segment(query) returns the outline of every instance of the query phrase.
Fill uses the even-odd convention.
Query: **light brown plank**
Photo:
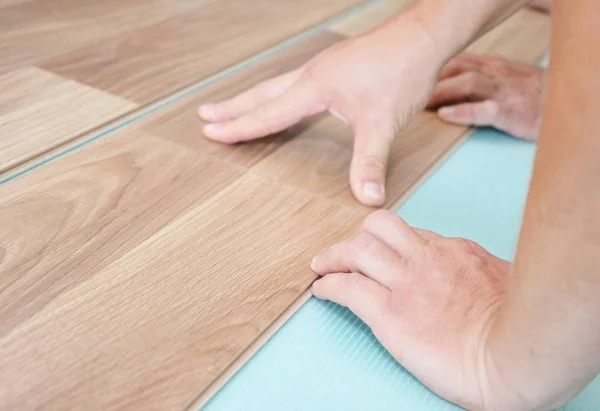
[[[92,1],[70,0],[1,0],[0,5],[1,9],[0,22],[0,74],[28,66],[37,65],[42,59],[77,49],[115,36],[122,35],[136,29],[159,22],[202,6],[214,0],[112,0]]]
[[[108,117],[116,117],[138,106],[123,99],[64,78],[37,68],[29,67],[0,76],[0,151],[0,172],[58,146],[99,125]]]
[[[525,63],[534,64],[538,63],[547,51],[550,44],[550,33],[551,19],[547,14],[537,11],[529,9],[523,9],[498,26],[471,45],[467,51],[482,54],[491,54],[500,55],[509,59]]]
[[[383,23],[388,19],[414,3],[414,0],[380,0],[363,11],[348,18],[331,27],[332,31],[348,36],[355,36],[363,34],[369,31],[375,27]]]
[[[258,140],[248,144],[226,145],[213,142],[203,137],[202,131],[203,123],[197,113],[200,104],[211,101],[219,101],[232,96],[266,79],[299,67],[315,54],[343,39],[343,36],[327,32],[324,32],[231,77],[225,79],[165,108],[159,112],[141,121],[140,126],[150,133],[180,144],[197,152],[207,153],[244,166],[250,166],[271,153],[279,146],[307,127],[312,122],[308,121],[299,126],[272,137]]]
[[[176,145],[145,135],[134,128],[130,127],[110,137],[94,143],[0,187],[0,336],[4,336],[35,315],[54,299],[92,277],[94,273],[149,237],[188,208],[201,203],[241,176],[241,169],[232,165],[196,155]]]
[[[348,186],[348,173],[352,156],[354,136],[352,130],[333,116],[329,116],[303,132],[257,164],[251,171],[285,184],[293,185],[347,205],[358,206]],[[406,129],[397,136],[392,148],[389,163],[387,182],[387,207],[404,194],[419,178],[425,172],[434,165],[447,149],[466,133],[466,129],[443,123],[432,113],[422,113]]]
[[[361,0],[335,0],[331,1],[311,0],[286,0],[251,2],[244,0],[221,0],[212,2],[198,9],[172,18],[166,21],[100,42],[95,45],[53,58],[40,64],[41,67],[141,104],[146,104],[241,61],[315,25],[357,4]]]
[[[54,298],[33,317],[0,339],[0,375],[11,375],[2,385],[1,403],[8,408],[85,409],[180,409],[188,404],[234,361],[281,313],[297,299],[315,278],[308,264],[316,251],[349,234],[364,216],[359,211],[341,207],[288,187],[278,185],[255,175],[246,175],[211,199],[189,210],[150,238],[115,261],[90,275],[70,290]]]

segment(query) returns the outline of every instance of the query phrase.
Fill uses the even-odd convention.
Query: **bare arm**
[[[600,28],[597,23],[600,16],[600,3],[594,0],[584,0],[576,2],[558,1],[554,9],[553,36],[547,93],[548,99],[544,112],[540,141],[513,275],[508,284],[508,291],[501,318],[491,335],[490,355],[500,377],[509,380],[517,387],[525,381],[535,381],[535,388],[530,392],[532,403],[555,406],[570,398],[587,384],[600,370],[600,121]]]

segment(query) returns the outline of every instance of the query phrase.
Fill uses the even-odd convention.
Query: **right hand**
[[[424,108],[434,88],[438,74],[444,62],[436,51],[433,40],[417,19],[406,13],[398,19],[366,35],[341,42],[324,51],[296,70],[266,81],[231,99],[217,104],[206,104],[200,107],[199,115],[209,123],[204,129],[205,137],[229,144],[260,138],[281,131],[307,117],[327,110],[352,127],[355,135],[354,151],[350,173],[350,185],[355,196],[361,203],[372,206],[379,206],[385,203],[385,178],[389,152],[396,134],[408,124],[418,112]]]

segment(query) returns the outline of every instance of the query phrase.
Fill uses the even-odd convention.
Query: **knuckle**
[[[359,158],[359,162],[363,167],[368,168],[375,171],[382,172],[386,170],[386,164],[385,160],[380,157],[373,155],[367,155]]]
[[[457,248],[464,251],[472,251],[474,246],[477,244],[472,241],[467,239],[461,238],[453,238],[455,239],[451,239],[453,245]]]
[[[482,103],[482,106],[485,111],[489,117],[493,118],[497,117],[499,110],[499,106],[495,101],[491,100],[487,100]]]
[[[377,246],[377,241],[375,237],[371,234],[367,232],[361,232],[354,236],[350,243],[349,251],[353,254],[352,255],[359,259],[367,255],[372,253]]]
[[[363,222],[362,227],[364,230],[368,231],[372,228],[382,223],[385,224],[389,224],[395,215],[392,211],[384,209],[380,209],[370,213]]]
[[[477,72],[473,71],[468,71],[470,72],[465,73],[465,83],[466,91],[469,92],[474,92],[477,90],[478,82],[478,78],[479,76]]]

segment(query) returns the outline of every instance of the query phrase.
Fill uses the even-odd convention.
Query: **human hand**
[[[316,297],[332,301],[347,307],[366,323],[386,349],[408,370],[437,394],[468,409],[497,409],[520,409],[524,404],[513,405],[519,402],[488,367],[486,337],[495,319],[504,294],[504,287],[512,264],[492,255],[471,241],[455,238],[446,238],[432,232],[411,227],[402,219],[390,211],[378,210],[367,217],[357,234],[316,256],[312,264],[313,270],[323,277],[313,284],[312,291]]]
[[[464,53],[452,60],[442,69],[439,82],[427,107],[441,107],[438,111],[439,118],[452,123],[473,126],[491,126],[524,140],[536,140],[538,136],[541,120],[545,71],[540,68],[509,61],[501,57],[476,55]]]
[[[225,143],[234,143],[255,139],[278,132],[310,116],[327,110],[352,127],[355,134],[354,152],[350,173],[350,184],[355,197],[365,205],[380,206],[385,202],[385,177],[390,148],[396,134],[408,124],[417,113],[425,107],[444,61],[434,49],[433,41],[421,25],[407,16],[392,25],[385,26],[367,35],[343,41],[321,53],[296,70],[264,82],[229,100],[216,104],[207,104],[200,107],[199,116],[211,123],[204,127],[205,137]]]

